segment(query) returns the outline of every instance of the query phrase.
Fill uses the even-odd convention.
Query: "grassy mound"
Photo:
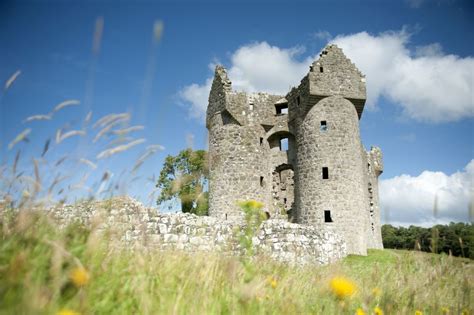
[[[424,314],[472,314],[474,266],[471,260],[416,252],[389,250],[372,250],[367,257],[350,256],[338,263],[329,266],[297,268],[275,263],[263,257],[223,257],[217,254],[168,252],[133,252],[117,248],[93,230],[74,224],[61,231],[46,216],[35,213],[22,213],[3,220],[1,227],[0,258],[0,314],[238,314],[374,314],[414,314],[418,311]]]

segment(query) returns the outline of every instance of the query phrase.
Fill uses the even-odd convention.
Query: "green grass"
[[[368,256],[349,256],[340,262],[328,266],[296,268],[276,263],[263,257],[247,258],[227,257],[217,254],[188,254],[177,252],[135,252],[120,250],[112,243],[104,241],[97,233],[76,225],[61,231],[44,216],[29,213],[4,222],[1,226],[0,259],[0,314],[56,314],[59,310],[69,309],[81,314],[355,314],[357,308],[362,308],[366,314],[373,314],[374,307],[379,307],[386,314],[415,314],[416,309],[426,314],[443,314],[443,308],[449,310],[449,314],[472,313],[474,266],[471,260],[427,253],[392,250],[370,250]],[[354,282],[358,289],[354,295],[341,300],[334,296],[328,284],[336,276],[342,276]],[[90,277],[85,286],[77,288],[70,278],[71,270],[83,265]]]

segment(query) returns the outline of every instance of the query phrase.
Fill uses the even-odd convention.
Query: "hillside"
[[[378,311],[388,314],[413,314],[417,311],[427,314],[472,314],[474,265],[472,260],[415,252],[395,250],[372,250],[367,257],[350,256],[337,263],[322,267],[291,267],[276,263],[264,257],[223,257],[216,254],[187,254],[180,252],[134,252],[121,250],[102,239],[97,232],[77,225],[60,230],[45,216],[32,213],[24,214],[3,220],[1,228],[0,263],[0,314],[230,314],[356,314],[371,314]]]

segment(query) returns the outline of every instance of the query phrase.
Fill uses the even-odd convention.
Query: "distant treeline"
[[[391,225],[383,225],[382,230],[383,244],[385,248],[416,250],[439,253],[443,252],[447,254],[451,253],[452,255],[474,259],[474,225],[465,223],[451,223],[448,225],[437,225],[430,228],[426,228],[414,226],[407,227],[395,227]]]

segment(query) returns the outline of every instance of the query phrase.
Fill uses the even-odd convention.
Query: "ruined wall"
[[[382,249],[383,245],[381,231],[381,215],[379,197],[378,178],[383,171],[382,151],[377,147],[372,147],[370,151],[367,152],[368,168],[368,193],[369,209],[368,244],[368,248]]]
[[[108,230],[115,243],[126,248],[141,248],[163,250],[182,250],[188,252],[205,251],[218,251],[224,254],[240,255],[243,251],[237,238],[243,226],[229,220],[223,220],[213,217],[201,217],[191,214],[160,214],[154,209],[144,207],[138,202],[128,197],[120,197],[107,201],[58,206],[47,210],[61,227],[73,222],[78,222],[102,230]],[[261,226],[253,241],[254,248],[258,254],[262,254],[281,262],[298,265],[315,264],[326,264],[339,260],[347,255],[345,243],[343,239],[331,229],[324,231],[316,226],[304,226],[287,222],[283,220],[266,220]]]

